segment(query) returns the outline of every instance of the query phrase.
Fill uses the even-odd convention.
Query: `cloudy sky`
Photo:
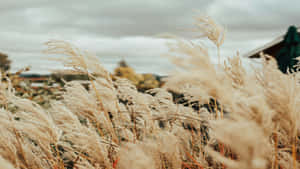
[[[166,33],[170,33],[189,38],[200,34],[188,34],[184,31],[193,27],[193,15],[200,14],[209,15],[226,27],[227,31],[226,41],[222,49],[222,56],[227,57],[232,55],[237,51],[243,54],[270,41],[285,32],[289,25],[299,25],[300,19],[300,0],[291,0],[287,3],[281,0],[253,0],[249,1],[235,0],[145,0],[65,0],[0,0],[0,51],[7,53],[13,61],[13,70],[32,64],[32,72],[44,72],[60,66],[47,60],[48,56],[41,53],[45,41],[52,39],[68,40],[80,47],[96,54],[107,68],[111,70],[115,67],[118,61],[123,58],[139,72],[151,72],[164,74],[172,69],[166,58],[160,56],[168,51],[164,39],[160,39],[155,35]],[[215,56],[213,48],[210,55]]]

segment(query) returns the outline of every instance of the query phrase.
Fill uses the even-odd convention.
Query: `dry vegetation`
[[[130,82],[124,79],[112,80],[109,72],[105,70],[94,56],[82,51],[66,42],[58,41],[49,41],[47,53],[64,54],[63,62],[66,66],[71,67],[78,73],[88,74],[89,78],[90,91],[83,87],[79,82],[69,82],[66,86],[62,101],[51,101],[51,108],[45,109],[32,101],[15,96],[13,87],[1,85],[1,101],[4,106],[0,111],[0,168],[38,169],[43,168],[61,169],[66,168],[114,168],[123,169],[127,168],[140,169],[178,169],[182,168],[189,169],[219,168],[238,169],[263,169],[268,168],[281,169],[298,168],[299,164],[299,138],[300,102],[300,96],[299,73],[283,74],[276,68],[276,63],[272,60],[265,62],[263,69],[250,74],[242,67],[240,57],[236,56],[216,68],[210,61],[207,50],[200,44],[185,40],[180,40],[170,47],[170,54],[189,57],[183,61],[179,56],[173,60],[186,71],[169,76],[163,88],[153,89],[143,93],[138,92]],[[220,48],[224,39],[219,26],[203,17],[198,25],[213,23],[206,27],[204,33]],[[183,99],[187,104],[175,104],[169,91],[185,94]],[[9,104],[18,107],[16,111],[10,113]]]

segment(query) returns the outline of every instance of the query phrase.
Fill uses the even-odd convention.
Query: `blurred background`
[[[297,25],[300,19],[299,10],[300,0],[291,0],[287,2],[279,0],[269,0],[261,1],[257,0],[247,1],[228,0],[224,1],[218,0],[207,1],[201,0],[196,1],[192,0],[151,0],[147,1],[133,0],[116,0],[112,1],[96,0],[54,0],[50,1],[46,0],[1,0],[0,5],[0,52],[7,54],[12,63],[11,68],[12,72],[27,66],[31,66],[31,73],[47,74],[53,69],[63,68],[60,64],[53,61],[48,61],[49,56],[40,52],[44,49],[43,43],[52,39],[67,40],[75,44],[80,48],[88,50],[99,57],[104,67],[111,71],[116,67],[119,61],[123,59],[138,73],[153,73],[161,75],[166,75],[173,70],[173,66],[164,55],[169,51],[165,43],[172,40],[161,39],[158,35],[169,33],[190,39],[194,39],[201,34],[196,32],[190,33],[194,23],[193,16],[203,14],[210,16],[224,26],[227,31],[225,42],[221,49],[222,58],[233,56],[238,50],[242,55],[264,44],[285,33],[289,25]],[[213,62],[217,64],[217,55],[213,45],[207,42]],[[244,59],[246,64],[256,63],[251,60]]]

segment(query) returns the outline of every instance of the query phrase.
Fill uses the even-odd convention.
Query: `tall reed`
[[[8,79],[8,83],[0,85],[0,99],[2,106],[0,112],[0,166],[6,168],[32,169],[45,168],[63,169],[68,168],[120,168],[159,168],[168,169],[189,168],[193,169],[218,168],[238,169],[295,168],[299,166],[298,154],[299,144],[300,96],[299,73],[282,74],[277,68],[275,60],[271,58],[264,60],[262,69],[249,72],[243,67],[241,57],[237,54],[216,68],[210,59],[208,50],[203,44],[188,40],[177,38],[170,48],[169,55],[174,56],[173,62],[183,70],[167,77],[165,85],[158,89],[152,89],[142,93],[128,80],[118,78],[112,79],[112,75],[102,67],[97,57],[64,41],[50,41],[45,44],[49,47],[45,52],[49,54],[62,55],[60,60],[75,73],[89,75],[86,88],[78,81],[69,82],[65,85],[62,100],[51,100],[51,106],[48,110],[30,100],[17,97]],[[208,17],[201,17],[196,19],[196,27],[215,44],[219,50],[224,41],[224,29]],[[175,94],[179,94],[182,98],[176,98]],[[262,54],[263,58],[270,57]]]

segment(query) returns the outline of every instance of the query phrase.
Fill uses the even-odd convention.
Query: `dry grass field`
[[[49,54],[62,54],[61,60],[66,67],[70,67],[75,73],[88,75],[89,91],[78,82],[68,82],[61,100],[51,100],[51,107],[46,109],[30,100],[18,97],[11,85],[1,85],[0,95],[2,107],[0,111],[0,166],[4,169],[70,169],[102,168],[111,169],[206,169],[212,168],[226,169],[295,169],[299,167],[299,148],[300,94],[299,73],[284,74],[279,71],[274,60],[265,61],[262,69],[249,73],[242,65],[240,56],[235,56],[229,59],[224,63],[219,62],[218,66],[212,64],[206,48],[201,44],[176,37],[177,43],[170,45],[170,51],[169,55],[173,56],[173,62],[184,70],[168,77],[165,84],[162,88],[152,89],[142,93],[137,91],[136,87],[125,79],[112,80],[109,72],[103,68],[96,57],[64,41],[50,41],[45,44],[49,47],[45,52]],[[196,30],[214,43],[219,54],[225,39],[224,29],[208,17],[198,17],[196,21]],[[177,104],[169,91],[183,94],[181,104]],[[11,106],[16,107],[15,111],[9,111]]]

